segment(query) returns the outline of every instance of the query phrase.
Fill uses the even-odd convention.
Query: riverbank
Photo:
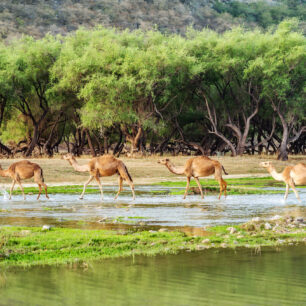
[[[41,228],[35,227],[0,227],[0,266],[9,268],[18,266],[25,267],[41,265],[53,265],[75,263],[83,265],[92,260],[100,260],[106,258],[126,257],[140,255],[153,256],[159,254],[175,254],[185,251],[197,251],[214,248],[239,248],[243,247],[250,248],[257,252],[263,247],[267,246],[276,247],[282,245],[294,246],[306,242],[306,224],[302,218],[282,217],[276,216],[267,221],[256,218],[242,225],[205,227],[206,236],[188,236],[179,231],[170,231],[163,228],[157,231],[128,231],[82,230],[84,229],[58,228],[45,226]]]

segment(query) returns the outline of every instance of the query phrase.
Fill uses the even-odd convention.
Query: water
[[[42,195],[40,202],[36,200],[36,195],[28,195],[25,202],[21,195],[15,195],[11,201],[5,200],[0,201],[0,224],[5,225],[37,225],[33,220],[41,220],[41,223],[48,220],[49,224],[57,225],[61,222],[76,221],[96,222],[104,218],[111,222],[142,223],[147,225],[170,226],[185,226],[202,227],[206,225],[237,224],[245,222],[256,216],[267,218],[274,215],[287,215],[304,216],[306,212],[306,189],[299,189],[299,193],[303,203],[298,202],[293,193],[289,195],[287,202],[283,202],[283,193],[278,194],[246,195],[228,195],[226,199],[218,200],[217,195],[207,195],[202,201],[199,195],[189,195],[186,200],[182,200],[182,195],[174,195],[160,194],[160,192],[169,190],[164,188],[153,186],[138,187],[138,194],[136,200],[132,202],[131,193],[127,191],[114,202],[115,188],[105,188],[105,195],[103,203],[99,194],[85,194],[85,199],[80,201],[77,194],[50,194],[50,200],[46,200]]]
[[[279,251],[267,249],[258,254],[254,254],[250,249],[242,249],[237,252],[230,250],[222,250],[218,252],[211,250],[202,252],[165,256],[125,258],[92,263],[78,267],[74,265],[67,267],[43,267],[12,271],[0,272],[0,305],[236,305],[306,305],[306,246],[291,248],[286,248]]]

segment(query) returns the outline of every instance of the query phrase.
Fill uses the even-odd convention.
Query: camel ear
[[[164,159],[168,162],[170,161],[168,158]]]

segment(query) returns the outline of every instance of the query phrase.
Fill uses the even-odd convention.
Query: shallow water
[[[306,297],[306,247],[285,248],[280,251],[266,249],[257,255],[249,249],[242,249],[237,252],[230,250],[222,250],[218,252],[211,250],[200,252],[166,256],[125,258],[92,263],[78,267],[74,265],[67,267],[42,267],[20,270],[0,272],[0,305],[151,305],[305,305]]]
[[[114,202],[115,188],[105,188],[104,200],[102,202],[99,194],[85,194],[85,199],[80,201],[77,194],[52,194],[49,201],[42,197],[40,201],[36,201],[36,195],[28,195],[25,202],[21,195],[13,196],[13,200],[9,201],[2,196],[0,200],[0,225],[31,225],[30,220],[48,220],[48,224],[57,224],[61,222],[78,221],[95,222],[107,218],[107,222],[123,222],[131,224],[139,223],[147,225],[172,226],[186,226],[201,227],[207,225],[230,224],[244,223],[254,216],[270,217],[277,214],[306,215],[306,190],[300,188],[299,192],[302,202],[297,201],[294,194],[290,194],[287,201],[283,202],[283,193],[277,194],[249,195],[229,195],[225,198],[218,199],[216,195],[207,195],[202,201],[199,195],[189,195],[186,200],[182,200],[182,195],[170,195],[157,193],[153,191],[161,192],[170,189],[153,186],[138,187],[138,194],[136,200],[132,201],[130,192],[126,192]]]

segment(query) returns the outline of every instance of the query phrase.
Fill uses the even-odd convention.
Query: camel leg
[[[24,190],[22,186],[20,181],[18,179],[17,182],[19,185],[23,195],[25,201],[26,198],[24,192]]]
[[[293,181],[291,179],[289,182],[290,187],[291,187],[295,194],[297,199],[301,202],[301,200],[297,191],[295,187],[295,185]]]
[[[101,200],[103,200],[103,190],[101,182],[99,176],[95,176],[95,178],[99,186],[101,194]]]
[[[187,183],[184,195],[183,199],[187,199],[186,198],[188,191],[190,183],[190,181],[191,177],[187,177]]]
[[[119,175],[118,179],[119,189],[114,199],[115,201],[117,199],[123,188],[122,187],[123,180],[121,176]]]
[[[9,200],[11,200],[12,190],[13,192],[14,186],[16,182],[14,179],[11,187],[10,190]]]
[[[222,179],[217,180],[219,181],[220,191],[218,199],[220,200],[222,194],[223,188],[223,186]]]
[[[290,184],[286,183],[286,189],[284,198],[285,202],[288,196],[289,189],[289,185]]]
[[[86,181],[83,188],[83,191],[80,197],[80,199],[84,199],[83,198],[87,185],[93,180],[94,176],[90,176],[88,180],[87,179],[87,183]]]
[[[222,186],[224,193],[225,198],[227,195],[227,185],[226,180],[225,182],[222,178]]]
[[[133,182],[128,180],[127,182],[131,189],[133,197],[133,200],[135,200],[135,197],[134,186]]]
[[[37,199],[38,201],[41,194],[42,189],[40,184],[38,184],[39,192],[38,197],[37,195]]]
[[[47,200],[48,198],[49,200],[49,197],[47,191],[47,185],[44,183],[42,183],[42,185],[44,188]]]
[[[202,187],[198,178],[196,177],[194,177],[195,180],[199,188],[201,195],[202,200],[204,197],[202,189]]]

